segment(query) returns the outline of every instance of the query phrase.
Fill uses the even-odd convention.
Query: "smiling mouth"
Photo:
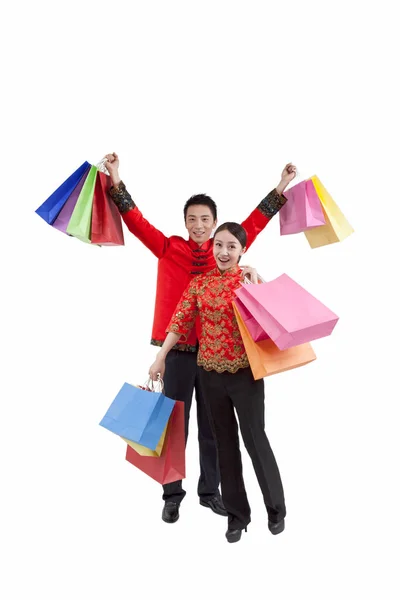
[[[229,257],[228,259],[226,259],[218,258],[219,261],[223,263],[226,263],[230,261]]]

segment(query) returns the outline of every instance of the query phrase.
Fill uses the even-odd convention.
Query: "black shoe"
[[[228,529],[225,534],[226,538],[229,543],[234,543],[240,541],[242,534],[243,529]],[[247,527],[245,527],[243,531],[247,532]]]
[[[179,506],[180,505],[175,502],[166,501],[162,513],[162,520],[167,523],[175,523],[179,518]]]
[[[200,499],[200,505],[210,508],[213,512],[219,515],[224,516],[228,516],[225,508],[223,504],[222,500],[220,496],[215,496],[209,500],[204,500]]]
[[[284,531],[285,527],[285,521],[283,518],[282,520],[276,523],[274,522],[268,521],[268,527],[270,531],[273,535],[276,535]]]

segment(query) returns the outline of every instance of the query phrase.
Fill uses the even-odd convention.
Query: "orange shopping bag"
[[[269,339],[255,342],[250,335],[236,306],[236,301],[233,301],[233,306],[240,333],[243,341],[253,375],[255,380],[296,368],[307,364],[317,359],[310,343],[306,343],[295,346],[285,350],[281,350]]]

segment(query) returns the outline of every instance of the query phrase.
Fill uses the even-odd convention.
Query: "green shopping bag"
[[[76,204],[67,227],[67,233],[79,239],[84,242],[90,243],[91,231],[91,224],[93,200],[96,180],[98,170],[96,166],[91,166],[88,175],[80,193]]]

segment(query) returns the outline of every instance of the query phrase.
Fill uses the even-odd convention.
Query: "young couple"
[[[296,168],[290,163],[284,168],[279,185],[264,198],[241,225],[230,222],[217,227],[213,239],[210,235],[217,226],[217,206],[209,196],[202,194],[192,196],[184,205],[184,218],[189,240],[178,236],[167,237],[144,218],[119,177],[119,157],[115,153],[106,155],[106,166],[110,173],[112,184],[110,194],[129,230],[149,248],[159,260],[154,318],[151,344],[162,347],[149,371],[151,379],[163,378],[165,396],[184,402],[186,439],[193,391],[196,397],[200,464],[198,491],[200,504],[223,516],[228,516],[227,541],[238,542],[250,521],[250,509],[243,480],[236,411],[243,440],[252,461],[268,514],[268,526],[273,535],[283,531],[286,512],[284,494],[278,468],[264,429],[264,380],[254,380],[233,312],[232,301],[245,273],[256,283],[255,270],[248,267],[239,269],[240,258],[286,201],[283,191],[296,175]],[[182,480],[164,486],[162,519],[169,524],[178,521],[180,504],[186,493],[182,487]],[[221,482],[222,499],[218,490]]]

